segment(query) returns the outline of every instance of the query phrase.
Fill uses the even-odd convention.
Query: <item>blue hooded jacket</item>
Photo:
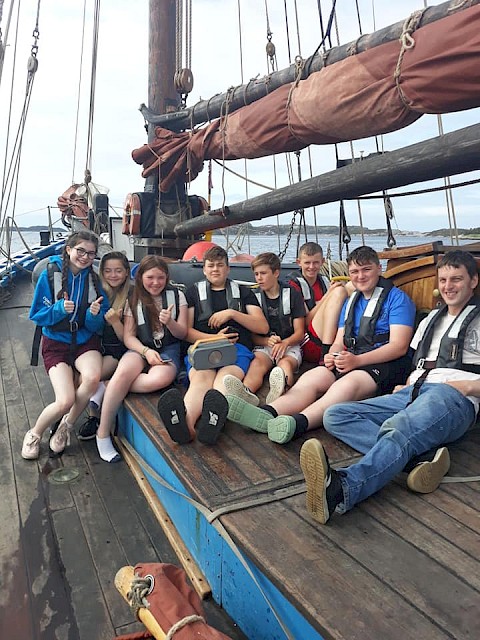
[[[84,288],[89,286],[89,269],[84,269],[75,275],[69,270],[68,275],[68,297],[75,302],[76,306],[74,312],[69,314],[65,311],[63,299],[56,300],[50,288],[47,269],[45,269],[40,275],[35,288],[32,304],[30,309],[29,318],[38,325],[42,327],[42,334],[50,339],[69,344],[73,341],[71,332],[54,331],[50,328],[66,318],[71,321],[75,321],[79,308]],[[92,315],[88,307],[86,313],[84,326],[79,327],[76,340],[78,345],[86,343],[94,334],[102,334],[104,323],[104,316],[110,305],[107,296],[99,285],[99,296],[103,296],[100,312],[96,316]],[[62,259],[58,256],[50,257],[50,263],[56,264],[61,271],[62,268]]]

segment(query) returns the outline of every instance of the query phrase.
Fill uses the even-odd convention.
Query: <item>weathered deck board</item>
[[[80,442],[73,436],[71,446],[61,458],[49,459],[47,434],[43,439],[39,461],[26,461],[21,458],[20,451],[25,432],[35,421],[43,406],[52,399],[52,391],[43,367],[31,368],[29,364],[33,326],[27,319],[31,288],[27,281],[25,290],[19,289],[0,313],[0,482],[3,494],[0,503],[0,562],[2,581],[0,600],[0,638],[13,640],[109,640],[118,634],[143,629],[113,585],[115,573],[123,565],[148,561],[180,564],[125,464],[108,465],[100,461],[94,441]],[[244,636],[212,601],[203,603],[209,620],[233,639],[242,640]],[[79,479],[67,484],[54,484],[49,479],[51,472],[62,467],[72,467],[79,471]]]
[[[310,623],[324,638],[386,638],[390,640],[458,638],[474,638],[480,626],[480,588],[478,550],[480,543],[479,483],[446,484],[430,495],[416,495],[406,491],[404,476],[344,516],[334,515],[327,526],[317,525],[307,514],[302,495],[224,515],[220,520],[242,550],[280,591],[284,592]],[[171,442],[158,417],[156,406],[159,394],[139,397],[132,394],[127,400],[128,409],[193,498],[212,510],[287,485],[301,486],[303,479],[297,459],[303,438],[282,447],[273,444],[264,436],[228,423],[216,447],[208,447],[195,443],[181,447]],[[477,475],[480,471],[480,432],[474,430],[459,443],[451,447],[452,475]],[[358,454],[335,440],[322,430],[310,434],[322,439],[333,463],[349,464]]]

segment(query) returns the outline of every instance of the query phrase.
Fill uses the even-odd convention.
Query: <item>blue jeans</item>
[[[327,431],[353,448],[365,454],[361,460],[347,468],[339,469],[345,501],[337,509],[342,512],[350,510],[354,505],[378,491],[403,469],[410,459],[429,450],[459,439],[475,421],[475,410],[473,404],[457,390],[448,384],[436,383],[424,383],[416,400],[410,404],[413,385],[396,393],[357,402],[350,402],[334,405],[325,412],[323,422]]]

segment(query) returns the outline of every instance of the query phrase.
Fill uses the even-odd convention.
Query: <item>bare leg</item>
[[[48,373],[53,389],[55,396],[54,402],[45,407],[39,416],[32,430],[32,432],[40,438],[45,431],[70,410],[75,401],[75,388],[73,371],[71,367],[65,363],[60,363],[50,369]]]
[[[292,387],[294,380],[294,374],[298,367],[298,363],[296,359],[291,356],[285,356],[279,360],[278,365],[284,371],[288,387]]]
[[[75,367],[80,374],[79,385],[76,390],[75,401],[68,413],[68,423],[72,426],[88,404],[90,398],[96,390],[100,381],[102,365],[102,356],[100,352],[92,350],[84,353],[75,359]]]
[[[184,398],[186,410],[186,415],[187,425],[193,437],[195,437],[195,425],[198,419],[201,415],[204,397],[207,391],[212,388],[214,383],[217,371],[213,370],[196,370],[192,368],[189,375],[190,380],[190,384]]]
[[[337,333],[339,316],[345,300],[348,294],[345,286],[341,285],[331,288],[322,299],[317,311],[312,321],[312,327],[323,344],[330,345],[333,343]]]
[[[255,393],[262,386],[265,374],[274,366],[271,360],[266,354],[259,352],[255,352],[255,359],[252,361],[243,381],[245,386],[253,392]]]
[[[342,402],[362,400],[374,396],[377,390],[377,385],[371,376],[365,371],[352,371],[333,383],[323,396],[302,410],[301,413],[307,417],[308,421],[308,430],[320,427],[323,423],[323,417],[325,410],[331,406]]]
[[[213,388],[219,391],[223,394],[226,394],[223,382],[223,378],[227,375],[231,375],[239,379],[239,380],[243,380],[245,375],[243,369],[236,365],[230,365],[222,368],[217,371],[213,384]]]
[[[134,380],[130,388],[130,392],[141,393],[148,393],[162,389],[168,386],[175,380],[176,374],[176,366],[172,363],[168,363],[163,365],[156,365],[152,367],[145,373],[141,372]],[[133,355],[140,357],[137,353]]]
[[[319,366],[304,373],[293,387],[285,394],[273,402],[271,406],[276,410],[279,415],[290,415],[301,412],[307,407],[316,401],[319,396],[325,393],[330,386],[335,382],[335,377],[333,373],[323,366]]]
[[[144,360],[137,354],[128,351],[121,359],[113,376],[107,386],[102,407],[100,423],[97,434],[99,438],[105,438],[109,436],[116,416],[119,408],[131,387],[133,382],[141,372],[144,365]]]

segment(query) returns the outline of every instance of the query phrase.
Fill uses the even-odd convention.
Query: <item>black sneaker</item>
[[[95,438],[96,436],[99,424],[99,419],[94,416],[90,416],[80,427],[77,436],[79,440],[90,440]]]
[[[327,522],[337,506],[343,501],[343,492],[340,477],[337,471],[331,469],[327,456],[321,443],[316,439],[309,439],[302,446],[300,453],[300,464],[305,477],[307,490],[306,499],[307,509],[314,519],[323,524]]]
[[[196,425],[196,432],[198,441],[207,445],[214,445],[224,427],[227,417],[229,406],[225,396],[217,390],[211,388],[205,395],[201,415]]]

